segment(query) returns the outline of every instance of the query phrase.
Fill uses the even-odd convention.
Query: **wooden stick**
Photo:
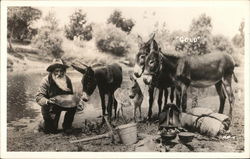
[[[104,118],[108,127],[109,128],[111,133],[112,142],[113,144],[115,139],[114,134],[115,136],[113,129],[110,124],[107,118],[107,116],[104,116]]]
[[[100,135],[95,136],[82,139],[77,140],[69,141],[70,143],[83,142],[95,140],[103,138],[109,138],[111,135],[110,131],[109,133],[107,133]]]

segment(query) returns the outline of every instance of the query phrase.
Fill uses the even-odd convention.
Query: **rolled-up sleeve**
[[[43,78],[40,85],[39,89],[36,95],[36,102],[41,106],[45,106],[47,105],[48,97],[48,89],[49,87],[48,76],[47,76]]]

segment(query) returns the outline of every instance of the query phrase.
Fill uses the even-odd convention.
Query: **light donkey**
[[[114,93],[115,99],[116,99],[118,104],[117,107],[117,116],[119,119],[119,114],[121,114],[122,118],[125,120],[123,113],[123,107],[125,107],[128,105],[132,105],[134,109],[134,120],[136,123],[137,115],[137,109],[139,109],[140,118],[141,120],[141,106],[144,97],[140,87],[138,83],[135,78],[134,78],[131,74],[130,79],[132,82],[131,87],[128,89],[130,90],[118,88]]]

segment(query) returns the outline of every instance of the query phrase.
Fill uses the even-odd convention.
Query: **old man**
[[[63,125],[62,125],[64,132],[68,134],[72,132],[72,122],[73,122],[76,110],[76,107],[70,108],[65,108],[55,105],[55,101],[54,97],[58,95],[73,94],[73,90],[72,85],[70,78],[66,75],[66,69],[69,67],[60,59],[54,59],[51,65],[48,66],[47,70],[49,74],[43,78],[38,92],[36,96],[36,100],[39,105],[41,106],[41,110],[44,121],[41,127],[40,125],[40,127],[43,131],[45,133],[57,133],[58,131],[58,122],[60,117],[61,111],[66,111],[64,118]]]

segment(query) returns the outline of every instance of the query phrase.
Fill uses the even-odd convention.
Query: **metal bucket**
[[[137,141],[137,128],[136,123],[129,123],[131,124],[122,125],[117,127],[116,129],[120,138],[121,142],[126,145],[130,145],[136,143]]]

